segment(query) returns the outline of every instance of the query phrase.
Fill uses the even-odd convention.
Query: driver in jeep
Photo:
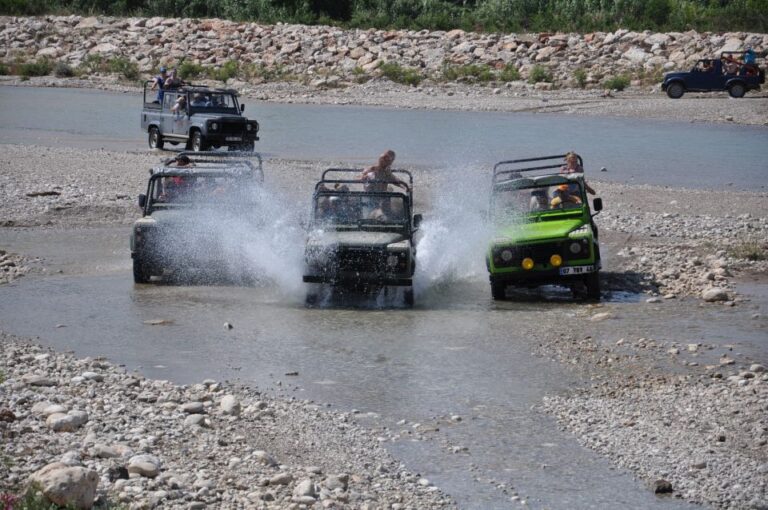
[[[572,191],[570,185],[566,184],[557,185],[550,202],[550,206],[552,209],[559,208],[568,208],[580,205],[582,202],[580,197]]]

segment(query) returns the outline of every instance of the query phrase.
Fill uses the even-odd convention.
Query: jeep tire
[[[736,98],[740,98],[744,96],[746,92],[746,86],[742,83],[738,82],[733,84],[728,88],[728,92],[731,97]]]
[[[140,256],[136,254],[133,259],[133,272],[134,282],[140,284],[144,284],[150,282],[151,275],[149,270],[146,264]]]
[[[599,271],[587,274],[584,279],[584,283],[586,288],[586,293],[587,299],[592,300],[599,301],[600,297],[600,288]]]
[[[502,283],[491,283],[491,292],[493,300],[504,300],[506,297],[506,284]]]
[[[200,131],[194,131],[192,135],[190,147],[193,152],[199,152],[207,150],[207,147],[203,139],[203,137]]]
[[[237,148],[241,151],[248,152],[253,152],[255,148],[255,144],[254,141],[250,141],[244,143]]]
[[[162,150],[164,146],[164,141],[157,127],[154,126],[149,128],[148,135],[148,144],[151,149],[158,149]]]
[[[667,87],[666,94],[667,92],[668,97],[674,99],[678,99],[682,97],[685,93],[685,89],[681,82],[671,82]]]
[[[407,287],[404,291],[404,302],[407,307],[412,307],[414,304],[414,292],[413,287]]]

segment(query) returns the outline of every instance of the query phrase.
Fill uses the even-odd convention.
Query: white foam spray
[[[481,281],[486,278],[485,255],[492,232],[486,219],[489,199],[489,181],[481,169],[465,167],[460,169],[452,168],[440,170],[438,179],[429,201],[430,206],[421,227],[421,237],[418,246],[415,286],[419,294],[436,287],[462,281]]]

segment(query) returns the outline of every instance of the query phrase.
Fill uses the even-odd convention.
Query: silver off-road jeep
[[[391,182],[379,181],[363,181],[351,178],[360,175],[362,169],[342,169],[332,168],[323,172],[321,180],[315,186],[311,219],[305,252],[306,267],[303,279],[306,283],[375,290],[392,286],[405,287],[404,300],[407,305],[412,305],[414,300],[412,281],[416,265],[416,249],[413,238],[422,219],[420,214],[413,215],[413,177],[408,171],[393,170],[394,174],[406,177],[404,191],[392,191]],[[318,295],[314,287],[307,293],[307,304],[313,304]],[[372,185],[385,191],[370,191]]]
[[[164,91],[160,94],[149,88],[150,82],[144,84],[144,99],[141,120],[141,129],[148,134],[148,144],[151,149],[162,149],[167,142],[173,145],[182,144],[187,150],[200,151],[227,146],[230,150],[253,151],[255,142],[258,138],[259,125],[256,120],[250,120],[241,114],[246,105],[239,103],[237,92],[230,89],[209,88],[189,85],[176,89]]]
[[[248,245],[248,235],[260,227],[263,217],[260,213],[259,193],[263,182],[262,160],[258,153],[236,153],[232,152],[198,153],[183,153],[159,167],[151,170],[146,194],[139,195],[138,202],[143,216],[134,223],[130,237],[130,246],[135,283],[149,283],[152,278],[166,276],[211,277],[216,281],[232,281],[251,280],[253,276],[245,249]],[[172,165],[185,158],[192,163],[182,167]]]

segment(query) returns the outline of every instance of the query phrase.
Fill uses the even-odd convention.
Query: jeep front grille
[[[242,134],[245,129],[245,123],[241,122],[222,122],[221,132],[224,134]]]
[[[357,249],[340,249],[336,252],[335,263],[335,268],[340,271],[375,272],[384,272],[386,265],[386,252],[383,250]]]

